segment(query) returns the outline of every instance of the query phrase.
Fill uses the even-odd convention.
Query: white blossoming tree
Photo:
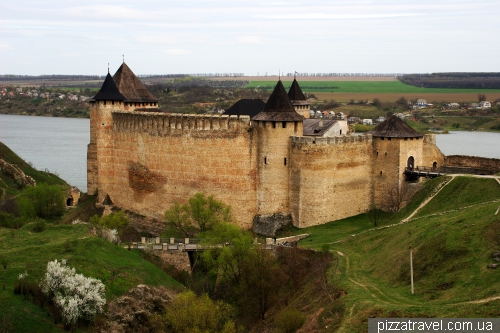
[[[60,262],[55,260],[47,263],[47,271],[44,278],[41,283],[42,291],[49,296],[60,309],[64,322],[69,325],[74,324],[80,319],[93,320],[96,314],[102,312],[106,302],[105,297],[105,286],[100,280],[83,276],[85,275],[75,273],[75,269],[67,267],[64,259]]]

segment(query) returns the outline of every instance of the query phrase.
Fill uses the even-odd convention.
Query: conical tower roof
[[[123,63],[114,75],[113,79],[121,94],[125,97],[127,102],[158,102],[158,99],[154,96],[147,90],[143,84],[125,63]]]
[[[263,111],[256,115],[252,120],[263,121],[303,121],[304,117],[298,114],[295,110],[291,102],[281,81],[279,80],[267,102],[265,106]]]
[[[289,100],[296,101],[300,100],[305,102],[306,98],[301,89],[296,79],[294,78],[293,82],[288,93]]]
[[[376,126],[373,130],[367,133],[374,135],[372,136],[377,137],[385,137],[402,138],[423,137],[423,134],[416,131],[398,117],[394,115],[392,115],[383,122]]]
[[[110,74],[108,73],[100,89],[93,99],[97,101],[100,100],[125,101],[125,97],[119,92],[119,90]]]

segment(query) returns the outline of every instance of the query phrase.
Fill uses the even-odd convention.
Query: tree
[[[105,297],[105,286],[100,280],[92,278],[88,278],[81,274],[76,274],[74,268],[67,267],[64,259],[61,263],[55,260],[47,263],[47,271],[41,284],[42,291],[52,299],[61,312],[65,324],[69,325],[73,325],[80,319],[93,320],[97,313],[101,313],[106,302]]]
[[[276,258],[271,252],[254,246],[248,253],[242,270],[240,288],[241,301],[247,311],[251,313],[256,310],[261,320],[265,320],[265,315],[270,308],[279,298],[280,290],[284,283],[286,277],[282,271]]]
[[[486,95],[484,94],[478,94],[478,102],[486,101],[487,99]]]
[[[201,296],[197,297],[191,290],[178,295],[167,308],[165,314],[161,316],[157,316],[154,320],[163,331],[171,332],[184,333],[198,332],[201,333],[236,333],[237,329],[233,319],[235,315],[233,308],[228,304],[222,301],[213,301],[205,294]]]
[[[407,109],[408,109],[408,102],[406,98],[404,97],[400,97],[397,101],[396,99],[396,104],[398,104],[400,108]]]
[[[127,216],[123,211],[118,211],[102,217],[95,215],[90,219],[90,223],[96,227],[97,233],[99,236],[113,243],[119,243],[124,230],[128,227],[130,221]]]
[[[374,98],[372,102],[372,106],[373,105],[380,109],[381,107],[382,109],[382,101],[381,103],[380,99],[376,98]]]
[[[372,204],[369,211],[368,211],[367,215],[369,219],[373,224],[376,228],[377,227],[382,213],[382,211],[375,206],[377,205]]]
[[[222,222],[231,222],[233,219],[230,207],[222,202],[217,200],[212,196],[206,196],[202,193],[197,193],[187,201],[188,203],[181,205],[177,202],[172,205],[164,214],[165,221],[167,225],[167,230],[175,230],[186,237],[191,237],[200,232],[205,232],[211,229],[218,224]]]
[[[28,187],[18,199],[19,208],[21,215],[32,218],[38,217],[45,218],[53,218],[62,216],[65,210],[64,197],[63,192],[59,186],[55,185],[48,185],[44,183],[40,183],[35,187]]]

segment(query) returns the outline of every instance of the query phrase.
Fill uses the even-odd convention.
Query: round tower
[[[265,106],[264,110],[251,119],[257,134],[257,163],[258,167],[257,186],[257,194],[258,216],[263,217],[274,214],[281,213],[286,216],[290,216],[289,200],[290,184],[290,136],[298,136],[303,134],[303,121],[304,117],[298,114],[291,103],[280,79]]]
[[[310,118],[311,104],[307,100],[300,87],[295,77],[288,93],[288,96],[295,110],[306,119]]]

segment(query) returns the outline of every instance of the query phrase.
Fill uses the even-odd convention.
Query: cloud
[[[10,50],[14,48],[9,44],[5,43],[1,43],[0,41],[0,52],[3,51]]]
[[[183,49],[179,49],[175,48],[177,49],[168,49],[164,50],[164,53],[168,55],[186,55],[191,53],[187,50]]]
[[[261,43],[261,37],[257,36],[242,36],[238,38],[238,41],[242,43],[254,44],[258,44]]]

